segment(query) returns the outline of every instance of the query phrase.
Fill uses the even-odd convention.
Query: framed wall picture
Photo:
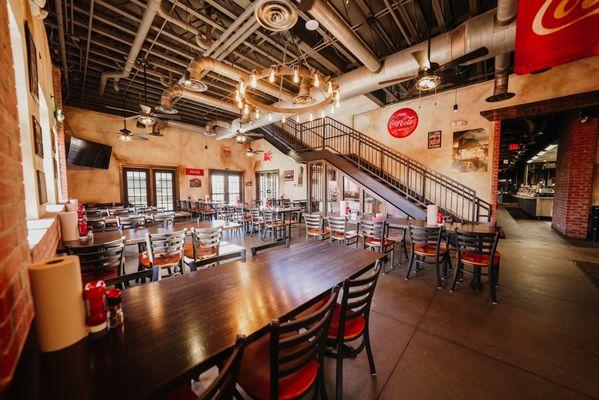
[[[283,177],[284,181],[293,181],[294,179],[294,170],[285,170],[283,173]]]
[[[38,196],[39,204],[42,205],[48,203],[47,196],[46,181],[44,172],[37,170],[36,172],[37,182]]]
[[[201,179],[197,178],[193,178],[189,180],[190,188],[198,188],[202,187],[202,184]]]
[[[29,87],[30,92],[35,99],[38,100],[38,67],[37,60],[38,60],[36,47],[28,27],[26,23],[25,28],[27,52],[28,67]]]
[[[42,134],[41,127],[35,116],[32,116],[32,127],[34,136],[34,140],[35,154],[42,158],[44,157],[43,144]]]
[[[428,149],[432,149],[441,148],[442,132],[439,130],[436,131],[428,132]]]
[[[457,172],[486,172],[488,168],[488,161],[489,153],[488,149],[489,143],[489,135],[487,129],[481,128],[462,131],[453,132],[452,165],[453,170]]]

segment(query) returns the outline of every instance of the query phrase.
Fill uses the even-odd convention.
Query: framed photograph
[[[304,175],[304,167],[302,166],[301,165],[299,169],[297,185],[300,187],[304,186],[303,185]]]
[[[198,188],[202,187],[202,184],[201,179],[197,178],[193,178],[191,179],[190,180],[190,184],[189,182],[190,188]]]
[[[294,179],[294,170],[285,170],[283,173],[283,177],[284,181],[293,181]]]
[[[41,127],[35,116],[32,116],[32,126],[34,137],[34,142],[35,154],[42,158],[44,157],[43,144],[42,134]]]
[[[489,142],[489,135],[487,130],[482,128],[453,132],[452,163],[452,169],[457,172],[486,172],[488,168],[488,160],[489,154],[488,150]]]
[[[41,205],[45,204],[48,202],[47,197],[47,192],[44,172],[38,170],[36,171],[37,181],[38,197],[40,206]]]
[[[432,149],[441,148],[442,132],[439,130],[436,131],[428,132],[428,149]]]
[[[34,98],[38,101],[38,76],[37,51],[32,36],[26,23],[25,27],[26,41],[27,50],[28,68],[29,86],[30,92]]]

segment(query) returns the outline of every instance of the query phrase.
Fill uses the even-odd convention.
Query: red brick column
[[[568,237],[577,238],[587,238],[588,222],[592,198],[593,176],[596,154],[596,146],[599,123],[599,118],[589,118],[586,123],[579,122],[578,113],[571,113],[561,127],[558,142],[558,148],[556,172],[555,191],[552,225],[553,229]]]
[[[497,204],[498,186],[499,160],[500,152],[501,126],[501,121],[495,121],[494,125],[494,129],[492,139],[490,144],[492,149],[493,153],[491,161],[492,165],[491,186],[491,197],[490,201],[492,209],[491,210],[491,220],[496,221]]]
[[[21,160],[20,138],[18,126],[17,105],[13,65],[8,24],[7,2],[1,1],[0,6],[0,75],[0,134],[0,174],[0,392],[9,383],[29,330],[33,314],[33,306],[30,291],[27,270],[30,254],[27,239],[23,178]]]
[[[64,123],[57,124],[58,143],[59,169],[59,201],[64,202],[68,200],[67,166],[66,161],[65,138]],[[61,80],[61,71],[57,66],[53,66],[53,86],[55,105],[56,108],[63,108],[62,103]]]

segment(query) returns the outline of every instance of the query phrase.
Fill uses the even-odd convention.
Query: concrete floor
[[[449,293],[446,282],[444,290],[436,290],[433,267],[427,267],[408,281],[404,279],[406,268],[405,263],[382,276],[376,292],[371,315],[371,337],[378,375],[371,377],[365,352],[355,359],[344,361],[344,399],[470,399],[599,399],[599,291],[574,264],[573,260],[599,262],[599,248],[588,243],[567,241],[552,230],[548,221],[513,220],[509,213],[500,208],[497,218],[507,237],[500,240],[501,264],[501,285],[498,291],[499,305],[491,305],[487,286],[480,294],[473,293],[466,282],[459,284],[454,294]],[[334,399],[335,363],[329,358],[326,362],[329,397]],[[259,239],[251,237],[229,237],[225,240],[248,246],[260,243]]]

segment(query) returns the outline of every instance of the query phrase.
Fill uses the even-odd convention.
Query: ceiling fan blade
[[[136,114],[137,115],[130,116],[123,119],[128,120],[136,119],[140,116]]]
[[[168,114],[151,114],[154,116],[158,118],[168,119],[179,120],[181,119],[180,116],[176,115]]]
[[[419,65],[420,69],[430,69],[431,67],[427,54],[425,51],[420,50],[411,53],[412,57],[416,60]]]
[[[265,136],[264,135],[260,133],[247,133],[244,135],[251,137],[261,138]]]
[[[136,120],[136,127],[142,129],[146,128],[145,127],[145,125],[140,122],[138,121],[140,120]]]
[[[436,70],[441,71],[457,67],[459,65],[475,60],[488,54],[488,49],[484,47],[475,50],[462,56],[455,59],[441,66]]]
[[[142,140],[146,140],[146,141],[150,139],[145,135],[134,134],[133,136],[132,134],[133,138]]]
[[[140,108],[142,112],[142,114],[146,114],[146,115],[151,113],[151,107],[145,106],[147,105],[140,104]]]
[[[128,109],[117,107],[107,105],[106,108],[115,110],[128,112],[136,114],[139,112]]]
[[[449,83],[455,85],[462,85],[468,83],[469,80],[467,75],[463,73],[452,73],[448,71],[447,71],[442,74],[442,82],[445,83]]]
[[[408,76],[410,77],[405,77],[394,79],[383,81],[379,82],[379,85],[383,85],[387,86],[396,84],[400,83],[414,79],[414,76]]]

